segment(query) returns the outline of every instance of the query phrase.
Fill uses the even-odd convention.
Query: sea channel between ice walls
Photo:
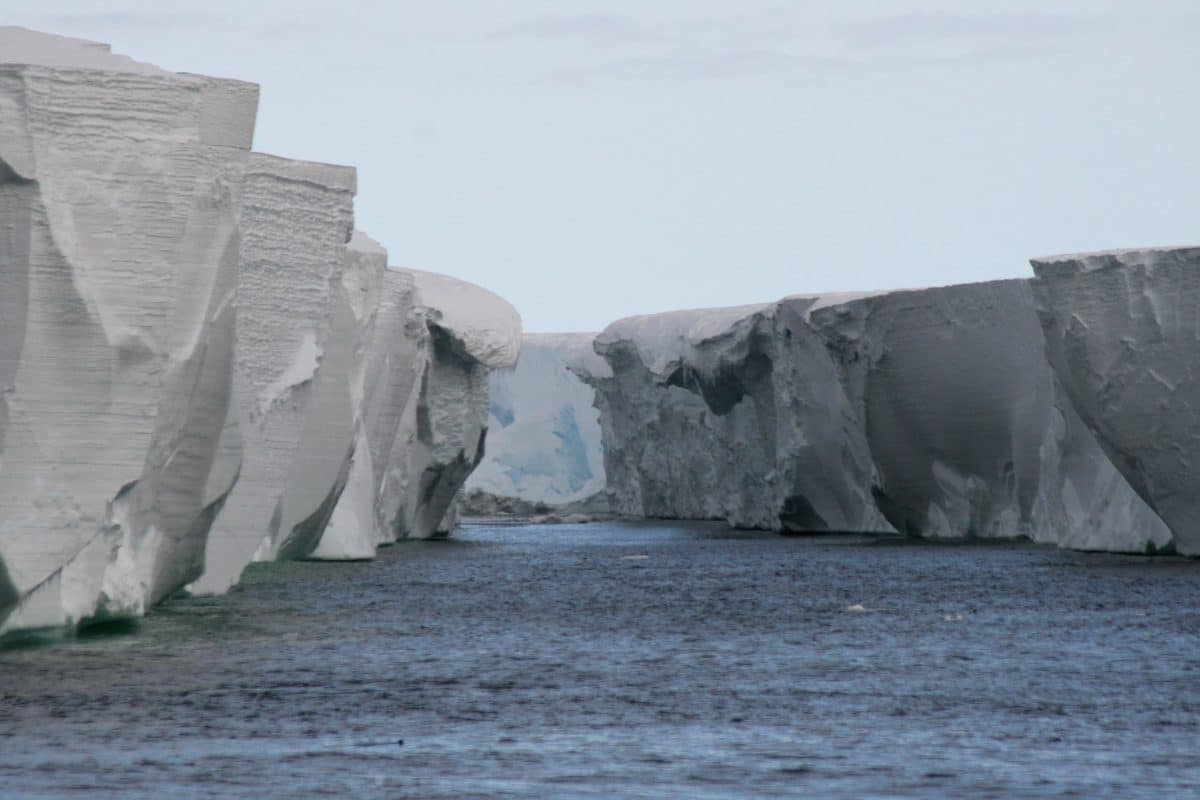
[[[0,547],[0,633],[137,617],[180,590],[212,595],[230,589],[253,560],[370,559],[386,543],[449,535],[460,513],[556,511],[558,515],[723,520],[734,526],[791,532],[848,531],[932,538],[1026,539],[1073,549],[1200,554],[1200,437],[1193,417],[1200,404],[1200,248],[1147,249],[1036,259],[1030,279],[853,295],[794,295],[763,305],[672,312],[619,320],[600,333],[522,334],[520,316],[503,298],[447,275],[390,267],[387,250],[354,227],[355,169],[255,153],[257,85],[167,71],[114,54],[102,44],[0,27]]]

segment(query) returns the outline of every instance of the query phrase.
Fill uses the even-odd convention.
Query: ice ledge
[[[170,73],[154,65],[137,61],[126,56],[112,53],[110,45],[94,41],[45,33],[18,26],[0,26],[0,64],[24,65],[132,73],[165,75]]]
[[[1142,248],[1126,248],[1044,256],[1031,259],[1030,262],[1039,275],[1046,273],[1066,274],[1088,272],[1106,268],[1134,266],[1147,266],[1162,261],[1179,261],[1194,260],[1200,252],[1200,245],[1186,245],[1184,246],[1158,246]]]
[[[467,356],[488,368],[507,368],[515,365],[521,348],[521,319],[515,308],[503,298],[474,284],[445,275],[420,270],[389,268],[412,275],[417,293],[418,304],[426,310],[428,323],[441,329],[460,345]]]

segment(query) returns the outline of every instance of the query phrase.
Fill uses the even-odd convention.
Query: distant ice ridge
[[[591,372],[604,369],[604,362],[592,351],[593,333],[565,334],[525,334],[516,368],[491,373],[491,401],[485,457],[467,481],[466,490],[480,490],[493,495],[555,506],[581,501],[605,490],[603,451],[594,391],[573,372],[574,368]]]
[[[893,531],[934,538],[1030,538],[1074,548],[1141,551],[1165,547],[1172,540],[1164,525],[1117,472],[1074,411],[1049,368],[1028,282],[1016,280],[931,289],[856,295],[798,296],[760,306],[676,312],[617,321],[597,338],[595,346],[611,368],[611,375],[592,375],[601,416],[609,492],[615,511],[637,516],[728,520],[730,525],[792,531]]]
[[[1200,556],[1200,246],[1111,251],[1034,259],[1034,293],[1051,365],[1083,423],[1092,432],[1126,480],[1171,529],[1178,552]]]
[[[106,45],[0,27],[0,375],[0,633],[137,616],[182,587],[213,593],[228,589],[252,558],[369,557],[381,540],[433,535],[479,453],[487,405],[487,371],[516,361],[521,323],[512,307],[481,289],[442,276],[385,269],[387,252],[353,228],[354,169],[250,153],[259,91],[253,84],[169,72],[112,54]]]

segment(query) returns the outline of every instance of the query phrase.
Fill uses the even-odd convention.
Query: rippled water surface
[[[134,627],[51,644],[23,642],[0,651],[0,796],[280,797],[403,797],[1173,797],[1200,797],[1200,561],[1077,554],[1021,545],[938,545],[855,538],[789,538],[731,532],[717,526],[602,524],[586,526],[467,526],[455,541],[397,545],[372,563],[267,565],[253,570],[242,589],[222,598],[177,600]]]

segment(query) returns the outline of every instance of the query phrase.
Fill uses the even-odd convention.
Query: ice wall
[[[250,156],[245,182],[237,298],[238,320],[233,378],[237,429],[242,443],[243,458],[239,479],[215,521],[210,534],[203,577],[190,587],[196,593],[220,593],[234,584],[250,560],[301,557],[311,551],[347,476],[354,436],[349,391],[354,322],[347,303],[338,303],[351,228],[356,175],[353,168],[290,160],[256,153]]]
[[[1195,555],[1200,553],[1200,415],[1200,246],[1102,252],[1036,259],[1032,263],[1037,278],[1033,284],[1049,360],[1083,423],[1096,437],[1126,480],[1172,529],[1179,552]]]
[[[722,518],[737,526],[797,531],[833,530],[898,531],[921,537],[1028,537],[1072,547],[1139,551],[1166,546],[1170,533],[1114,469],[1057,384],[1043,356],[1044,345],[1027,281],[1003,281],[933,289],[859,295],[795,296],[769,305],[669,313],[619,321],[599,336],[595,345],[613,374],[588,378],[598,391],[610,496],[618,512],[648,517]]]
[[[466,484],[466,490],[481,490],[494,495],[556,505],[580,501],[605,490],[602,440],[593,389],[581,381],[574,370],[596,371],[603,363],[591,348],[595,333],[565,334],[525,334],[515,369],[493,371],[490,380],[490,404],[485,456]]]
[[[811,321],[828,341],[850,395],[856,399],[877,471],[876,502],[897,530],[919,536],[1002,538],[1020,536],[1077,548],[1139,551],[1168,544],[1169,533],[1120,476],[1076,416],[1044,358],[1044,343],[1028,281],[1009,280],[876,295],[815,310]]]
[[[375,472],[367,437],[368,398],[374,396],[382,372],[377,360],[367,361],[374,347],[393,353],[399,347],[394,332],[388,330],[383,337],[377,337],[376,327],[382,313],[387,251],[363,233],[356,231],[346,249],[342,276],[335,289],[335,338],[350,345],[345,349],[347,380],[339,398],[347,402],[340,410],[349,422],[352,447],[348,476],[330,488],[332,492],[345,484],[323,531],[310,526],[305,536],[294,539],[299,556],[336,560],[371,558],[379,541],[374,520]]]
[[[0,632],[135,616],[180,588],[206,593],[229,589],[251,559],[368,558],[381,541],[433,535],[451,524],[450,503],[483,451],[489,369],[512,366],[519,348],[520,322],[510,305],[480,288],[434,274],[386,270],[386,252],[362,233],[352,234],[354,169],[250,153],[258,95],[252,84],[168,72],[112,54],[105,45],[0,27],[0,535]]]
[[[607,359],[612,375],[590,375],[588,379],[597,388],[611,503],[617,512],[637,516],[726,520],[734,526],[787,530],[892,530],[871,502],[871,466],[864,436],[857,426],[823,339],[807,324],[807,313],[820,298],[795,296],[775,304],[678,312],[633,318],[612,324],[596,341],[596,350]]]
[[[0,428],[0,629],[71,625],[80,621],[136,615],[200,574],[208,526],[237,475],[238,448],[219,446],[230,400],[240,201],[257,106],[257,86],[240,82],[171,73],[111,54],[105,45],[0,27]]]

